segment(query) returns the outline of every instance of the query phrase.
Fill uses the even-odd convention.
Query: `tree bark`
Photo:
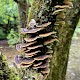
[[[28,15],[27,23],[28,22],[29,23],[31,19],[35,19],[35,20],[39,18],[37,18],[38,16],[38,12],[41,11],[41,7],[43,4],[43,0],[33,0],[31,7],[30,12]],[[41,15],[40,14],[40,16],[41,16]]]
[[[79,5],[80,7],[80,0],[73,0],[73,5],[71,1],[70,3],[70,0],[53,0],[55,1],[51,0],[33,0],[33,4],[31,5],[31,9],[29,14],[28,17],[28,21],[25,13],[23,16],[24,11],[26,11],[26,6],[23,7],[23,6],[20,5],[24,5],[19,3],[19,10],[20,10],[19,14],[20,14],[21,27],[25,27],[27,25],[25,24],[26,22],[25,23],[26,19],[28,23],[31,19],[34,19],[40,24],[48,22],[52,22],[50,26],[51,27],[53,28],[51,29],[57,31],[57,34],[59,42],[58,42],[54,44],[52,44],[52,46],[54,53],[52,54],[53,56],[51,60],[50,66],[50,70],[51,70],[49,75],[47,79],[45,80],[65,80],[67,66],[69,55],[69,51],[71,43],[71,40],[76,27],[76,25],[79,19],[80,10]],[[62,15],[59,15],[63,13],[62,11],[60,14],[54,15],[53,14],[53,13],[55,10],[54,6],[59,5],[65,5],[63,4],[69,5],[72,7],[68,9],[68,8],[65,9],[64,16],[65,18],[63,19],[59,19],[63,17]],[[57,23],[58,21],[58,25],[54,25]],[[23,2],[25,5],[26,5],[26,4],[27,3]],[[23,1],[25,1],[27,0],[24,0]],[[21,2],[22,0],[21,0],[20,0]],[[22,12],[21,14],[20,12]]]
[[[58,38],[60,42],[55,45],[54,52],[51,62],[50,66],[51,64],[51,69],[50,67],[51,71],[47,80],[65,80],[67,66],[69,55],[69,51],[70,47],[73,34],[76,27],[76,25],[79,19],[79,15],[80,13],[78,14],[73,18],[75,20],[72,21],[72,25],[71,26],[67,25],[62,27],[61,28],[60,30],[58,26],[58,30],[59,30]]]
[[[29,2],[25,0],[14,0],[18,5],[19,18],[19,29],[20,31],[20,28],[26,28],[27,24],[28,12],[29,6]],[[20,41],[22,44],[23,42],[23,38],[24,36],[19,32],[20,36],[19,35]]]
[[[80,9],[79,10],[80,0],[73,1],[73,6],[71,2],[70,5],[73,7],[69,9],[66,9],[65,18],[62,23],[59,21],[62,21],[62,19],[59,19],[58,15],[52,15],[54,16],[50,15],[53,13],[51,12],[53,8],[56,4],[57,5],[65,4],[62,2],[66,2],[66,4],[68,4],[67,1],[70,2],[70,0],[64,0],[66,1],[61,0],[60,2],[60,0],[54,1],[49,2],[49,4],[46,4],[46,1],[43,0],[45,2],[41,2],[42,0],[39,3],[39,6],[44,6],[44,8],[38,7],[37,7],[38,5],[32,5],[32,9],[29,15],[31,17],[27,18],[30,19],[27,21],[30,21],[33,17],[37,22],[44,23],[49,21],[53,23],[49,26],[52,26],[54,29],[53,30],[57,31],[57,35],[59,40],[59,42],[52,45],[53,51],[54,51],[53,56],[51,60],[50,67],[51,70],[49,75],[47,79],[45,80],[65,80],[67,66],[69,55],[69,51],[71,43],[72,37],[74,32],[79,19]],[[37,1],[38,0],[33,0],[33,4],[35,4]],[[53,25],[57,22],[59,22],[58,25],[58,26]],[[36,8],[36,7],[38,8],[33,10],[33,8]],[[49,14],[44,14],[44,13],[48,13]],[[34,15],[35,13],[36,11],[36,15]],[[46,5],[41,5],[44,4]],[[39,16],[40,13],[40,18]],[[48,1],[50,0],[46,0]],[[76,9],[76,13],[75,11]],[[60,17],[62,17],[61,15]]]
[[[13,1],[17,2],[18,6],[19,14],[20,26],[21,28],[25,28],[27,24],[27,20],[28,10],[28,4],[26,0],[15,0]]]

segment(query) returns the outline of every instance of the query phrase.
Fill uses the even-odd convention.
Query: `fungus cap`
[[[23,39],[27,42],[31,42],[36,40],[41,37],[37,36],[33,38],[25,38]]]
[[[45,37],[49,36],[53,34],[56,34],[56,32],[48,32],[50,33],[40,34],[39,37]]]
[[[21,61],[21,65],[31,64],[36,60],[32,59],[25,59]]]
[[[36,43],[36,41],[33,41],[33,42],[22,44],[22,47],[26,47]]]
[[[45,23],[41,25],[39,25],[36,27],[43,28],[44,28],[50,25],[52,23],[50,22],[46,23]]]
[[[34,63],[33,66],[36,67],[42,64],[42,62],[37,62],[39,63]]]
[[[39,48],[44,46],[42,45],[36,45],[38,46],[26,47],[31,50],[32,49],[34,49]]]
[[[30,34],[35,33],[43,29],[44,28],[35,28],[31,29],[21,28],[20,32],[23,34]]]
[[[43,60],[50,57],[50,55],[42,55],[38,57],[33,58],[36,60]]]
[[[56,39],[50,39],[46,41],[45,40],[44,45],[47,45],[55,41],[59,41]]]
[[[35,55],[37,53],[41,52],[39,49],[38,51],[30,52],[25,53],[26,56]]]
[[[46,68],[41,71],[44,75],[45,74],[50,72],[50,69],[48,68]]]

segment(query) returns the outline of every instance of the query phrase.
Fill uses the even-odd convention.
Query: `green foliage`
[[[21,80],[19,75],[16,76],[14,73],[14,71],[10,71],[12,72],[8,75],[10,75],[10,80]]]
[[[2,39],[6,38],[7,34],[9,33],[11,28],[17,29],[17,27],[15,26],[17,26],[19,21],[18,18],[18,7],[16,2],[13,1],[15,0],[0,0],[0,39]],[[6,35],[5,36],[5,34],[6,34]]]
[[[18,11],[17,4],[12,0],[0,0],[0,24],[7,24],[9,19],[13,24],[14,20],[14,17],[17,17],[18,15]]]
[[[12,46],[20,41],[19,36],[19,34],[15,31],[13,30],[15,29],[11,29],[11,30],[7,37],[8,41],[8,43],[11,47]]]
[[[6,35],[3,30],[3,28],[0,28],[0,39],[5,39]]]
[[[9,68],[5,58],[6,57],[2,55],[0,51],[0,80],[21,80],[19,75],[15,75],[14,71],[10,69]]]

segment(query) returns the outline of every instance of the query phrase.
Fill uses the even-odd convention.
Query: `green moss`
[[[1,54],[0,55],[0,80],[21,80],[19,75],[15,75],[14,71],[10,69],[9,69],[8,65],[6,61],[6,57]]]
[[[30,11],[29,12],[28,18],[28,22],[30,22],[30,20],[34,18],[35,20],[36,18],[36,16],[39,10],[40,10],[41,4],[43,4],[43,0],[33,0]]]

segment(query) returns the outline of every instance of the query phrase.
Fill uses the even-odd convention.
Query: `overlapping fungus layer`
[[[42,75],[48,75],[50,70],[49,65],[50,60],[52,56],[51,52],[52,54],[53,52],[50,46],[50,44],[53,42],[58,41],[56,38],[56,32],[53,31],[52,33],[49,29],[50,26],[48,26],[52,23],[49,22],[41,25],[36,25],[38,24],[34,25],[34,23],[32,28],[31,25],[29,29],[25,28],[21,28],[20,32],[22,33],[20,34],[26,35],[28,36],[24,38],[25,43],[21,44],[17,44],[16,47],[18,51],[23,53],[24,55],[23,57],[19,56],[18,55],[17,62],[21,63],[20,64],[20,66],[24,68],[24,67],[29,68],[33,68],[31,69],[37,70],[37,71],[42,73]]]

